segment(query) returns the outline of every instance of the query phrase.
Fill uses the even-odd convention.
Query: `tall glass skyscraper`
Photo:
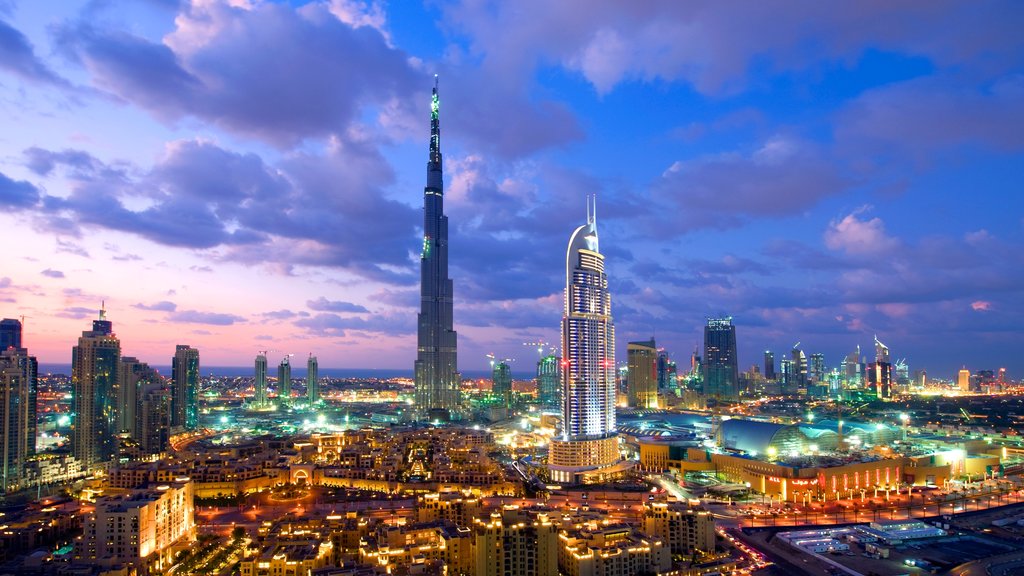
[[[320,398],[318,374],[318,362],[317,357],[311,354],[307,361],[307,375],[306,379],[307,393],[307,397],[310,407],[314,406],[319,402]]]
[[[705,395],[722,399],[734,399],[738,397],[738,366],[735,327],[732,323],[732,317],[708,318],[704,332],[704,391]]]
[[[171,427],[179,427],[190,431],[198,429],[198,392],[200,376],[199,351],[187,345],[177,345],[175,354],[172,360],[171,417]]]
[[[112,323],[105,318],[105,310],[100,310],[99,319],[93,321],[92,330],[83,332],[72,352],[72,389],[74,414],[72,436],[72,449],[74,457],[82,464],[83,470],[90,471],[112,460],[116,452],[118,375],[120,364],[120,343],[112,330]]]
[[[614,350],[615,343],[608,280],[604,270],[604,257],[599,250],[596,222],[596,209],[592,212],[588,201],[587,221],[571,234],[566,256],[566,284],[561,343],[562,353],[563,418],[561,434],[551,444],[549,454],[549,471],[554,482],[579,483],[603,481],[626,469],[620,461],[615,420],[616,387]]]
[[[503,406],[507,408],[511,407],[512,387],[512,378],[510,366],[506,361],[500,361],[493,366],[492,373],[492,392],[495,396],[500,398]]]
[[[658,360],[658,352],[653,337],[650,341],[630,342],[627,345],[628,370],[627,374],[628,400],[629,406],[641,408],[658,408],[658,380],[656,372]]]
[[[442,155],[440,145],[438,81],[435,76],[431,108],[431,133],[427,171],[427,182],[424,192],[424,234],[421,257],[421,310],[418,316],[418,339],[417,358],[414,365],[415,383],[415,406],[417,419],[423,421],[452,419],[460,410],[460,377],[457,371],[457,335],[453,328],[453,286],[448,274],[448,223],[443,211]]]
[[[290,402],[291,398],[291,375],[290,356],[286,355],[279,364],[278,369],[278,380],[277,384],[278,402],[284,404]]]
[[[254,374],[255,384],[254,382],[255,404],[257,408],[262,408],[266,407],[268,399],[267,392],[267,375],[268,363],[265,351],[261,352],[255,359]]]
[[[537,386],[538,402],[542,408],[551,409],[559,409],[561,406],[561,379],[560,358],[554,355],[550,355],[540,359],[537,364]]]

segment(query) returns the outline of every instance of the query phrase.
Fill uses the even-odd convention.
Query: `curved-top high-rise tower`
[[[592,212],[588,201],[587,221],[571,234],[566,256],[566,279],[564,314],[562,322],[562,432],[551,444],[549,454],[549,469],[552,481],[569,483],[598,482],[611,478],[629,466],[620,462],[615,421],[615,403],[616,397],[614,349],[615,343],[607,276],[604,270],[604,257],[599,251],[596,223],[596,205]]]
[[[460,379],[457,369],[457,335],[453,328],[453,286],[448,274],[448,223],[443,211],[442,155],[440,147],[439,104],[437,76],[432,93],[431,118],[431,133],[427,171],[427,182],[424,192],[424,235],[421,257],[421,310],[418,316],[418,338],[417,359],[414,364],[415,376],[415,406],[417,419],[422,421],[449,420],[460,410]]]

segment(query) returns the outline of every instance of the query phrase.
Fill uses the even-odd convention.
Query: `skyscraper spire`
[[[453,328],[453,284],[448,275],[448,222],[443,210],[443,178],[440,140],[438,83],[436,74],[431,105],[431,135],[427,168],[427,182],[424,191],[424,234],[421,258],[421,311],[418,315],[418,346],[415,364],[415,406],[416,418],[421,421],[448,420],[460,410],[460,379],[457,369],[457,335]]]

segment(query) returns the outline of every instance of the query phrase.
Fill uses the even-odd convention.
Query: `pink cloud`
[[[971,303],[972,310],[977,311],[988,311],[992,310],[992,303],[989,301],[979,300]]]

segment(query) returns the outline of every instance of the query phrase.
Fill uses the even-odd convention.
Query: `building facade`
[[[653,338],[649,341],[627,343],[627,372],[628,402],[630,407],[647,408],[658,408],[658,379],[657,374],[658,352]]]
[[[89,471],[110,462],[117,451],[116,441],[118,417],[118,376],[120,365],[120,343],[112,329],[112,322],[106,320],[105,310],[100,310],[99,319],[93,321],[92,330],[83,332],[72,352],[72,389],[74,413],[72,437],[72,452],[81,463],[84,470]]]
[[[319,378],[318,373],[318,361],[316,356],[310,355],[307,361],[307,374],[306,378],[307,398],[311,408],[320,402]]]
[[[561,380],[560,357],[553,355],[549,355],[539,360],[537,366],[537,394],[538,402],[542,408],[553,409],[559,409],[561,405]]]
[[[11,345],[0,352],[0,493],[19,489],[27,479],[26,468],[29,457],[35,453],[37,427],[36,398],[38,365],[35,357],[29,356],[27,350]],[[16,341],[20,345],[20,332]]]
[[[266,406],[268,398],[267,391],[267,373],[268,363],[265,351],[261,352],[255,359],[254,370],[254,399],[256,407],[262,407]]]
[[[571,234],[566,255],[565,300],[561,339],[562,351],[563,416],[561,434],[549,444],[549,471],[552,481],[570,483],[601,481],[621,467],[615,421],[616,384],[614,350],[615,343],[607,276],[604,269],[604,256],[600,253],[596,221],[596,205],[592,213],[588,199],[587,221]]]
[[[415,391],[415,406],[417,418],[422,421],[452,419],[461,409],[460,378],[457,369],[457,335],[453,327],[453,284],[448,275],[448,221],[443,210],[443,178],[440,140],[438,87],[435,76],[435,85],[432,92],[431,132],[427,170],[427,182],[424,192],[424,236],[421,257],[421,310],[418,316],[417,358],[414,365]]]
[[[171,426],[191,431],[198,428],[198,394],[200,375],[200,359],[198,350],[187,345],[177,345],[175,354],[172,360],[172,379],[171,394],[172,398],[171,421]]]
[[[291,373],[290,356],[286,355],[281,361],[278,367],[277,376],[277,388],[278,400],[281,404],[290,402],[291,394]]]
[[[738,398],[738,384],[739,376],[735,327],[730,316],[721,318],[708,318],[704,331],[704,357],[703,371],[704,391],[707,396],[726,400]]]

